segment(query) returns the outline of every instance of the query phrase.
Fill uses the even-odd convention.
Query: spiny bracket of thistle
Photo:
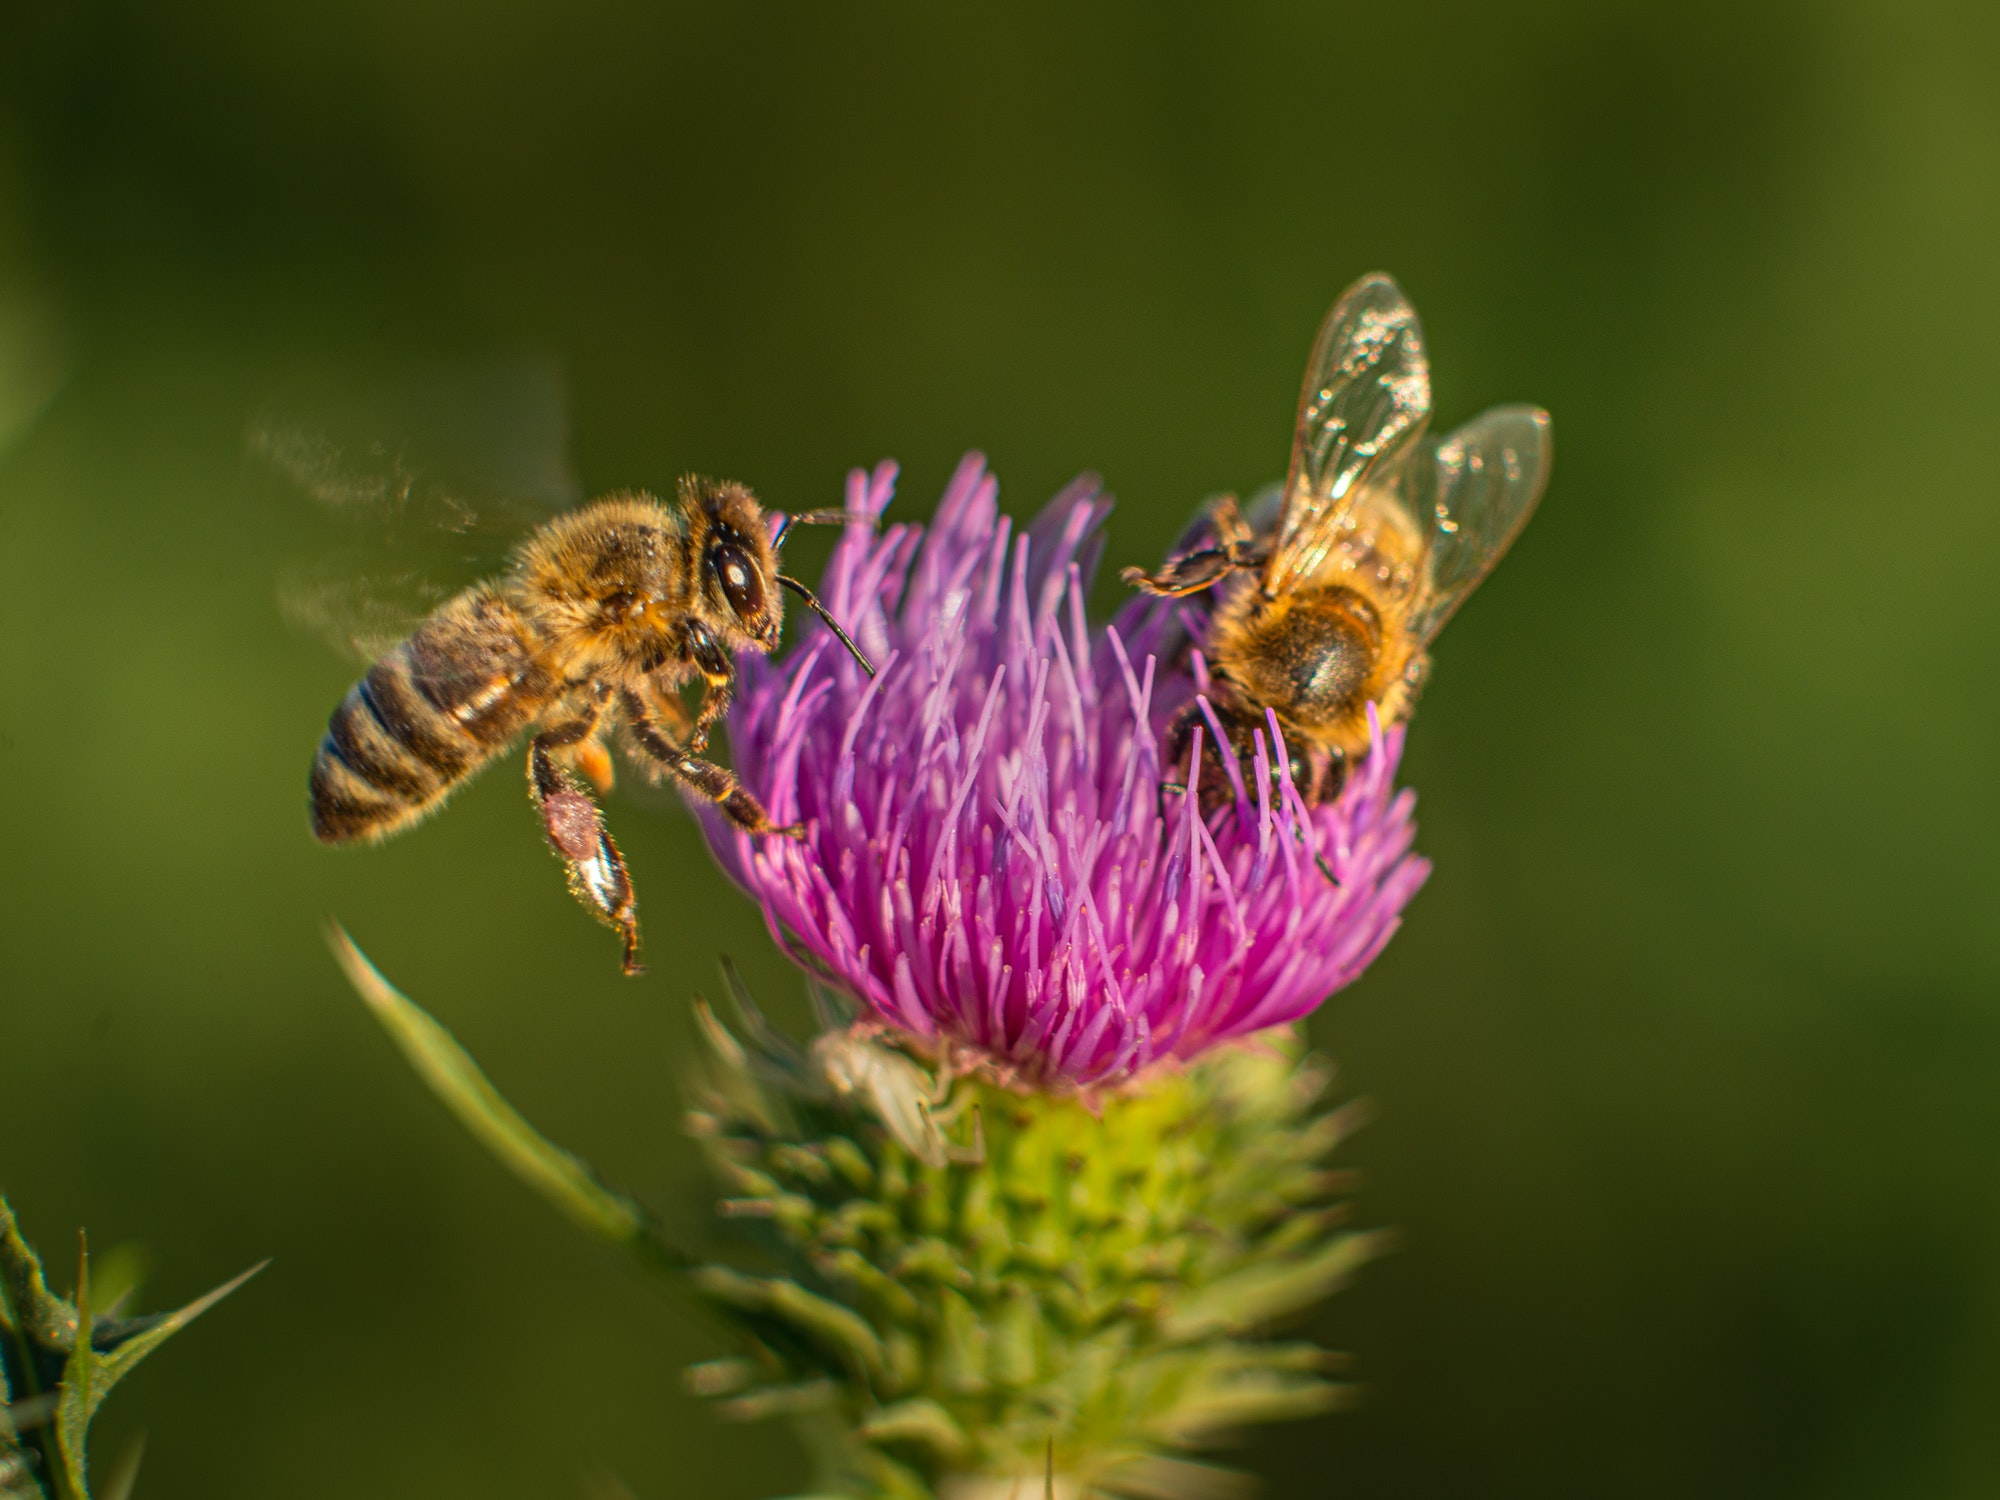
[[[261,1264],[175,1312],[127,1318],[93,1310],[88,1254],[80,1247],[75,1298],[66,1300],[49,1290],[40,1259],[26,1242],[4,1197],[0,1197],[0,1496],[8,1500],[90,1500],[86,1441],[89,1424],[114,1386],[156,1348],[262,1269]],[[99,1500],[126,1500],[136,1480],[141,1446],[136,1444],[121,1457],[97,1492]]]
[[[1142,1084],[1090,1094],[1019,1093],[973,1073],[953,1077],[909,1043],[850,1021],[835,998],[815,989],[827,1030],[805,1050],[767,1023],[731,974],[734,1028],[697,999],[698,1056],[688,1122],[721,1178],[729,1263],[692,1258],[639,1202],[608,1187],[582,1159],[541,1137],[504,1099],[447,1031],[389,983],[337,929],[333,944],[350,979],[428,1086],[512,1170],[576,1222],[671,1276],[732,1333],[744,1353],[694,1367],[689,1383],[731,1419],[791,1418],[818,1465],[814,1500],[990,1500],[1045,1495],[1209,1498],[1235,1493],[1236,1475],[1181,1457],[1254,1424],[1315,1414],[1342,1404],[1336,1357],[1311,1343],[1270,1338],[1273,1329],[1338,1289],[1386,1238],[1343,1228],[1346,1177],[1326,1160],[1359,1123],[1355,1108],[1322,1109],[1329,1072],[1284,1031],[1149,1073]]]
[[[736,1027],[697,1000],[702,1057],[689,1122],[731,1194],[720,1206],[759,1271],[715,1263],[692,1272],[696,1288],[737,1323],[751,1354],[695,1368],[691,1383],[734,1417],[795,1416],[815,1449],[826,1495],[964,1500],[1040,1495],[1208,1496],[1235,1492],[1238,1475],[1181,1457],[1258,1423],[1302,1417],[1340,1405],[1348,1389],[1330,1378],[1336,1358],[1313,1344],[1269,1338],[1271,1328],[1313,1307],[1383,1246],[1382,1234],[1344,1229],[1343,1177],[1325,1162],[1358,1122],[1356,1110],[1321,1108],[1330,1072],[1285,1030],[1097,1095],[1016,1092],[976,1072],[955,1076],[897,1033],[843,1026],[832,997],[816,991],[828,1029],[805,1051],[766,1022],[731,974]]]

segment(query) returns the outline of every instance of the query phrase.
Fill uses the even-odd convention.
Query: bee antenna
[[[873,528],[880,518],[868,512],[839,509],[821,509],[804,512],[785,514],[772,540],[773,548],[780,547],[787,533],[793,526],[844,525],[856,521],[865,521]]]
[[[779,585],[797,595],[820,617],[869,677],[875,677],[876,670],[858,646],[806,585],[788,576],[779,574],[776,580]]]

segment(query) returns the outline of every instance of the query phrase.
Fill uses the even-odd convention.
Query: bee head
[[[703,595],[721,622],[767,652],[777,646],[782,625],[782,605],[776,580],[778,568],[765,514],[750,491],[741,485],[696,478],[682,481],[681,497],[700,556],[696,559]]]

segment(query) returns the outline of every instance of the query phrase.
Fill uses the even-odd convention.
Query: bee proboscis
[[[312,830],[324,842],[376,841],[400,832],[438,806],[451,791],[529,732],[528,778],[531,797],[578,900],[622,935],[624,972],[640,973],[638,924],[630,874],[596,802],[569,772],[579,770],[602,792],[611,784],[608,731],[622,723],[624,746],[635,759],[716,803],[735,825],[753,834],[789,835],[726,768],[703,757],[711,731],[728,710],[738,650],[772,651],[780,642],[783,589],[801,596],[872,676],[866,657],[803,584],[779,572],[778,551],[786,527],[858,519],[837,511],[791,515],[774,536],[767,514],[744,485],[690,477],[670,504],[643,493],[613,495],[553,518],[521,542],[508,569],[449,598],[371,666],[336,708],[312,766]],[[699,709],[690,714],[679,689],[697,679],[704,687]]]
[[[1231,494],[1210,504],[1205,545],[1172,559],[1156,574],[1128,567],[1123,578],[1148,593],[1176,597],[1224,586],[1200,644],[1210,671],[1208,707],[1233,750],[1247,758],[1273,715],[1308,804],[1333,796],[1370,743],[1369,708],[1385,728],[1408,717],[1429,670],[1429,647],[1446,621],[1504,554],[1528,519],[1545,485],[1551,458],[1549,416],[1537,407],[1494,407],[1441,440],[1425,436],[1430,410],[1429,372],[1418,315],[1394,280],[1377,273],[1358,281],[1335,303],[1320,329],[1303,382],[1287,483],[1246,517]],[[1182,711],[1169,735],[1177,758],[1205,714],[1199,699]]]

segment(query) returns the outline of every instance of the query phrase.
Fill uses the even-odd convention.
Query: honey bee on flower
[[[1505,553],[1531,516],[1550,467],[1550,420],[1540,408],[1507,405],[1490,410],[1441,440],[1427,437],[1431,388],[1422,332],[1414,309],[1394,281],[1378,273],[1355,283],[1332,308],[1319,331],[1303,381],[1287,482],[1245,517],[1232,494],[1210,505],[1204,544],[1151,573],[1128,567],[1124,580],[1149,594],[1179,598],[1215,588],[1220,594],[1202,644],[1210,674],[1205,703],[1190,702],[1168,734],[1177,761],[1195,727],[1209,717],[1239,756],[1247,756],[1269,713],[1289,741],[1308,804],[1337,793],[1351,765],[1370,748],[1372,716],[1390,727],[1406,720],[1429,672],[1429,647],[1452,614]]]

